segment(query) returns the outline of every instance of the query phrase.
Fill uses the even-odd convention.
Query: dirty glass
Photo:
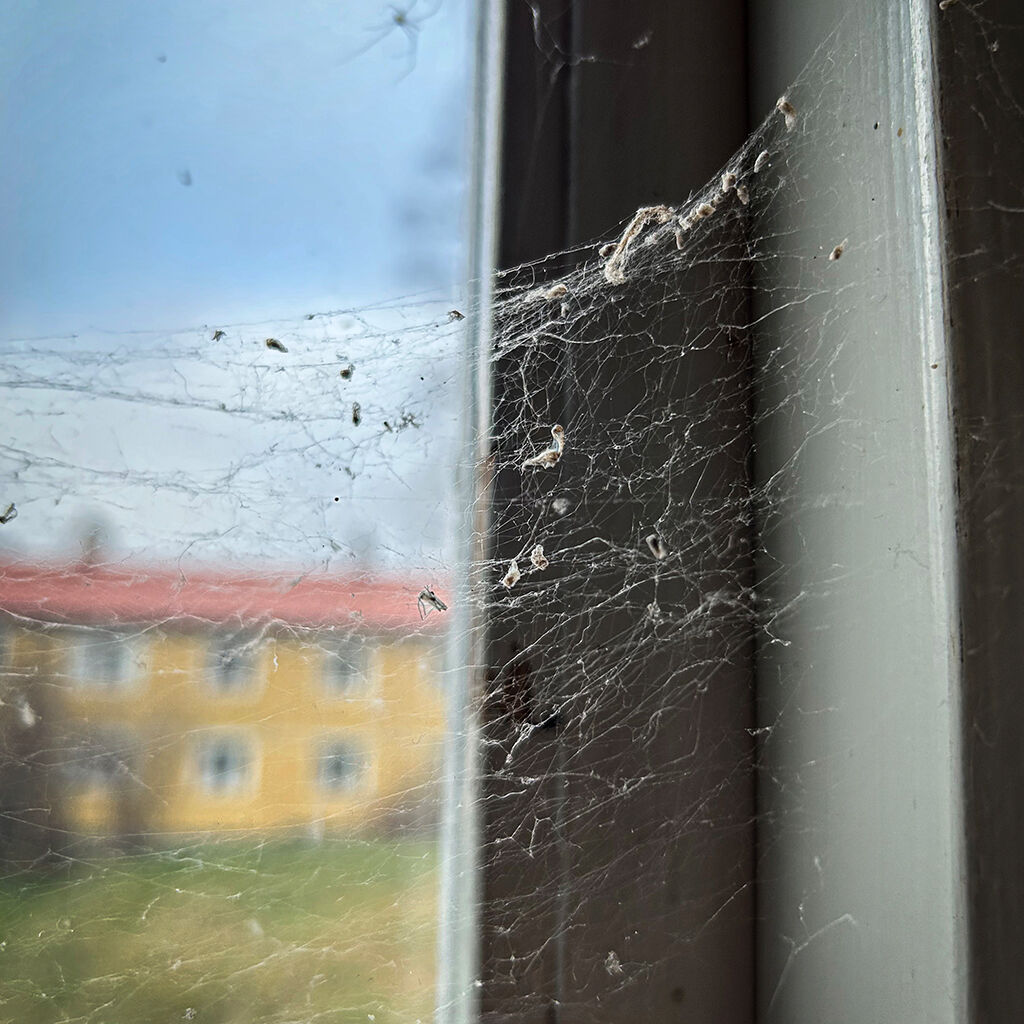
[[[445,655],[456,429],[462,400],[460,303],[465,282],[472,13],[461,0],[380,3],[73,2],[6,4],[1,49],[0,332],[5,429],[1,447],[0,606],[3,663],[0,690],[0,1018],[28,1023],[58,1021],[416,1021],[434,1012],[439,912],[439,829],[448,683]]]

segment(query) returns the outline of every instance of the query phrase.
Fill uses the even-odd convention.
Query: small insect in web
[[[265,339],[265,346],[269,349],[283,353],[287,353],[288,351],[287,347],[281,342],[278,339],[270,337]]]
[[[421,620],[426,619],[432,610],[436,610],[441,612],[446,611],[448,607],[436,594],[431,588],[425,587],[419,594],[417,600],[417,605]]]
[[[755,174],[761,172],[768,164],[770,156],[768,150],[762,150],[755,160],[753,167],[753,171]]]
[[[355,401],[352,406],[352,422],[354,426],[359,426],[361,422],[361,404]]]
[[[465,319],[465,315],[457,309],[453,309],[449,311],[448,316],[449,322],[461,321]]]
[[[749,190],[745,184],[739,184],[736,188],[736,193],[737,197],[743,205],[748,205],[750,200]]]
[[[339,371],[339,376],[345,380],[350,380],[354,373],[354,364],[350,363],[347,366]]]
[[[213,334],[211,340],[215,342],[219,340],[225,336],[226,332],[221,329],[216,329]]]
[[[18,512],[14,502],[12,502],[7,505],[2,514],[0,514],[0,524],[4,525],[10,522],[18,516]]]
[[[542,468],[550,468],[557,464],[563,454],[565,445],[564,428],[557,424],[552,427],[553,446],[524,461],[521,468],[523,470],[533,467]]]
[[[542,544],[537,544],[531,552],[530,558],[532,563],[536,570],[543,570],[549,567],[550,562],[546,555]]]
[[[437,0],[433,7],[417,9],[418,0],[412,0],[403,8],[389,4],[390,15],[387,21],[376,26],[372,26],[367,30],[373,34],[369,42],[350,56],[358,57],[376,46],[398,31],[405,35],[407,42],[405,53],[408,64],[399,81],[407,76],[415,68],[417,55],[418,34],[424,22],[438,13],[442,0]]]

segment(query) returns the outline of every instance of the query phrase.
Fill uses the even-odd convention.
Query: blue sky
[[[394,22],[396,7],[366,0],[248,0],[146,0],[19,0],[6,4],[0,51],[0,138],[0,332],[7,337],[81,330],[87,327],[145,329],[354,304],[428,288],[451,288],[458,279],[463,223],[469,46],[468,13],[460,0],[419,0],[409,8],[405,29]]]

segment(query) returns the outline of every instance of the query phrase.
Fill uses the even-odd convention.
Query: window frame
[[[964,75],[962,59],[989,60],[963,31],[963,20],[978,18],[963,5],[940,13],[934,3],[915,0],[904,7],[884,8],[897,32],[877,42],[904,56],[921,157],[924,212],[921,259],[938,281],[920,307],[935,350],[949,356],[949,375],[930,391],[937,442],[931,500],[941,506],[934,539],[943,552],[933,570],[949,619],[949,678],[953,733],[919,749],[922,767],[932,758],[951,778],[945,813],[950,824],[953,951],[941,953],[952,989],[934,994],[941,1019],[1009,1020],[1024,1016],[1024,977],[1014,967],[1023,950],[1024,888],[1019,885],[1019,836],[1024,829],[1024,788],[1011,782],[1024,776],[1024,715],[1004,720],[1002,710],[1016,706],[1024,642],[1016,623],[1024,612],[1024,547],[1014,525],[1024,521],[1024,482],[1011,454],[1023,446],[1024,360],[1008,354],[1019,290],[1004,269],[1024,251],[1024,220],[1014,208],[1011,169],[1024,165],[1024,144],[1019,131],[996,139],[984,126],[1002,110],[984,75]],[[503,145],[491,144],[492,176],[509,184],[495,189],[475,229],[484,240],[488,214],[500,223],[499,239],[480,246],[500,269],[559,252],[627,217],[639,205],[680,199],[736,148],[724,138],[701,142],[712,167],[689,175],[674,173],[670,193],[614,185],[614,202],[603,196],[597,220],[585,217],[584,153],[602,131],[585,120],[586,86],[568,54],[581,52],[583,3],[544,1],[528,4],[504,3],[501,83],[490,92],[504,95]],[[503,988],[489,968],[508,956],[509,945],[495,927],[494,913],[510,897],[509,878],[519,887],[521,917],[531,918],[529,893],[543,892],[528,867],[493,857],[493,841],[508,830],[491,810],[501,796],[485,768],[479,802],[487,810],[475,859],[483,874],[479,909],[480,1003],[442,986],[441,1020],[467,1020],[479,1016],[551,1021],[562,1020],[564,977],[577,955],[558,938],[565,930],[539,913],[523,926],[526,946],[539,951],[531,975]],[[720,5],[690,5],[684,15],[691,31],[679,33],[676,59],[709,58],[750,88],[750,111],[768,109],[848,5],[796,0],[730,7],[725,16],[751,19],[737,51],[720,45]],[[794,972],[792,979],[822,1005],[821,971],[830,971],[849,994],[872,989],[867,957],[847,948]],[[486,669],[474,683],[482,700],[493,694],[494,680],[515,661],[514,638],[500,617],[487,625]],[[685,125],[724,136],[749,119],[744,99],[686,111]],[[713,1015],[721,1021],[779,1020],[763,976],[745,1011]],[[651,149],[628,145],[629,160],[606,165],[610,178],[621,171],[641,178],[663,154],[650,134]],[[1007,34],[1024,29],[1024,14],[1008,0],[991,0],[983,17]],[[1024,61],[1017,54],[999,66],[1005,95],[1024,89]],[[916,935],[910,922],[886,936],[931,956],[929,935]],[[500,436],[502,394],[495,395],[496,429],[486,415],[491,397],[486,384],[476,392],[484,407],[483,436]],[[587,4],[586,15],[621,30],[621,10],[600,2]],[[514,499],[516,491],[484,474],[477,491],[500,502]],[[485,702],[483,729],[498,743],[510,725]],[[478,327],[477,375],[487,375],[491,336]],[[651,1007],[642,999],[630,1011],[655,1020],[675,1019],[673,1007]],[[773,908],[761,899],[759,937],[751,937],[751,953],[773,926]],[[555,728],[548,742],[548,772],[557,776]],[[538,25],[543,29],[551,60],[537,60]],[[511,679],[530,698],[529,667]],[[492,535],[485,556],[504,553],[501,535]],[[654,22],[664,12],[642,2],[635,7]],[[725,972],[721,949],[703,967]],[[856,998],[843,1007],[844,1019],[856,1020]],[[735,984],[743,986],[745,970],[728,970]],[[630,95],[627,68],[616,85]],[[910,989],[891,994],[893,1009]],[[490,452],[486,446],[476,453],[483,467]],[[770,840],[757,829],[754,845]],[[705,83],[701,95],[720,95]]]

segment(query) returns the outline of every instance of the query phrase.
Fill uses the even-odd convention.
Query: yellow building
[[[131,837],[148,842],[206,833],[319,834],[326,830],[387,829],[427,823],[436,813],[444,716],[440,668],[440,611],[421,620],[414,588],[394,583],[315,578],[274,578],[213,573],[191,576],[156,568],[46,567],[18,564],[0,568],[0,612],[4,617],[4,680],[0,718],[5,776],[4,818],[15,823],[14,832],[39,831],[54,846],[58,835]]]

